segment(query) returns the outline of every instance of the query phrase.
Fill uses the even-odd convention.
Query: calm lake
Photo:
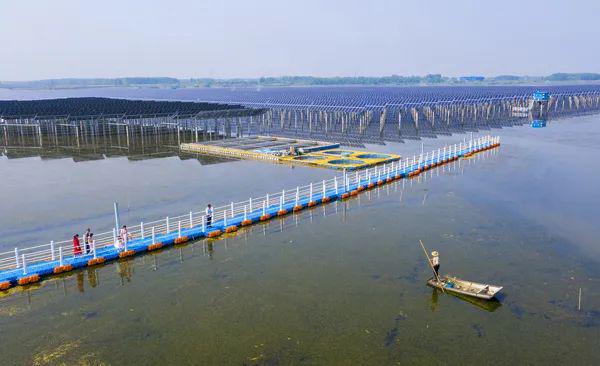
[[[187,245],[49,279],[31,287],[0,292],[0,364],[5,365],[151,365],[266,365],[515,364],[600,365],[600,224],[600,115],[592,115],[549,121],[546,128],[517,127],[484,132],[501,137],[501,147],[432,170],[412,180],[397,181],[344,202],[337,202],[249,228],[217,240],[192,242]],[[336,171],[253,161],[235,161],[181,154],[167,141],[125,148],[116,140],[78,151],[69,142],[54,150],[27,148],[24,141],[0,154],[0,251],[67,238],[90,227],[97,232],[109,230],[112,223],[112,203],[117,200],[121,207],[121,222],[132,223],[202,209],[207,203],[222,204],[332,177]],[[420,238],[430,250],[440,251],[442,273],[505,286],[498,302],[471,302],[428,288],[424,282],[432,275],[418,242]],[[407,156],[421,151],[421,142],[366,147],[371,150],[393,152]],[[425,151],[465,139],[465,134],[422,140]],[[581,310],[577,305],[581,288]]]

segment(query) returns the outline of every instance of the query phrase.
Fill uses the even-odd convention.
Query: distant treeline
[[[165,86],[169,85],[176,86],[180,85],[180,80],[175,78],[161,77],[128,77],[124,78],[76,78],[54,79],[27,81],[8,81],[0,82],[0,87],[9,88],[47,89],[81,88],[94,87],[104,87],[111,86],[115,87],[124,86]]]
[[[561,82],[579,82],[600,81],[600,73],[556,73],[548,76],[531,76],[501,75],[492,77],[474,76],[449,77],[438,74],[430,74],[423,76],[402,76],[396,75],[377,77],[358,76],[354,77],[328,77],[294,76],[225,79],[205,78],[180,79],[164,77],[147,77],[78,79],[77,78],[11,82],[0,82],[1,88],[54,89],[102,87],[121,87],[126,86],[174,88],[207,87],[228,87],[295,86],[344,85],[380,86],[384,85],[393,86],[411,85],[466,84],[511,84]]]

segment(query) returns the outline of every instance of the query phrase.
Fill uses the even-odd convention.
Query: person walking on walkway
[[[211,227],[212,225],[213,209],[211,204],[209,203],[207,206],[206,211],[205,209],[206,221],[207,227]]]
[[[433,268],[435,272],[436,276],[436,278],[439,278],[439,272],[440,264],[439,255],[438,251],[434,251],[430,254],[432,254],[432,262]]]
[[[81,255],[82,253],[81,245],[79,237],[79,234],[75,234],[73,237],[73,251],[74,255]]]

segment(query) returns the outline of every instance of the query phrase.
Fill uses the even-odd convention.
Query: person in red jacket
[[[77,234],[76,233],[73,237],[73,251],[74,255],[78,255],[82,254],[82,250],[80,242],[79,235]]]

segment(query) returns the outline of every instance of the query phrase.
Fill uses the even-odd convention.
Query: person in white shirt
[[[130,234],[128,232],[126,225],[123,225],[121,229],[120,230],[119,236],[120,242],[120,247],[123,248],[129,239],[130,238]]]
[[[432,263],[434,271],[435,271],[436,277],[439,277],[439,271],[440,265],[439,254],[436,250],[431,253],[432,257]]]
[[[213,209],[211,204],[208,204],[206,210],[205,209],[206,221],[207,227],[211,227],[212,225]]]

